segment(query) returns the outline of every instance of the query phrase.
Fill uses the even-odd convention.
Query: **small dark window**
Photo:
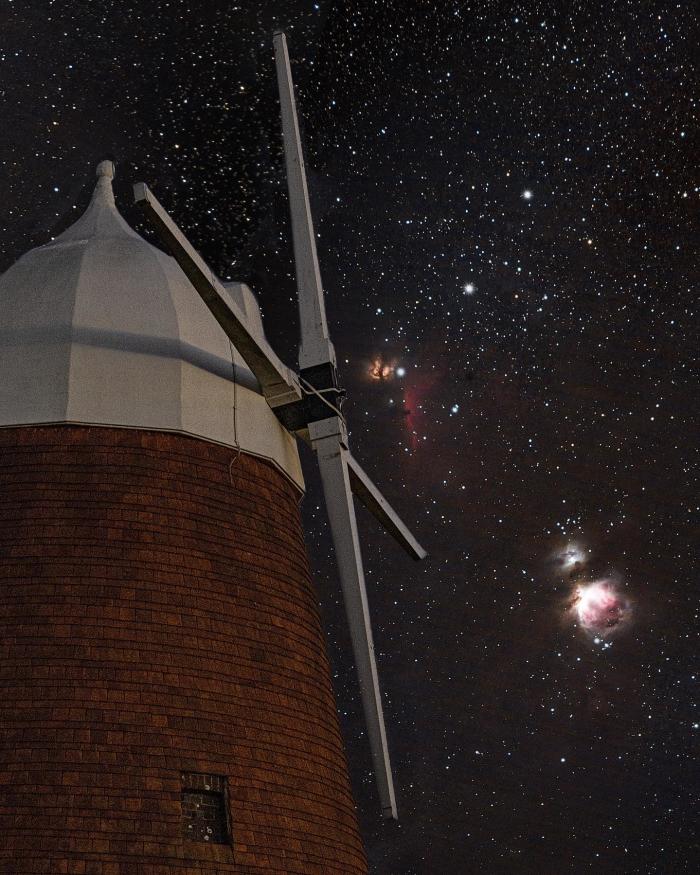
[[[185,838],[192,841],[225,844],[230,842],[229,834],[227,806],[227,786],[225,777],[215,775],[195,773],[182,773],[182,818],[183,834]]]

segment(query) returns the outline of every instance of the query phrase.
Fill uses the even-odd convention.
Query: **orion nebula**
[[[587,583],[579,583],[576,588],[572,610],[582,628],[591,635],[599,637],[605,637],[618,630],[628,622],[631,611],[630,602],[626,595],[620,592],[617,583],[611,579],[602,579]]]

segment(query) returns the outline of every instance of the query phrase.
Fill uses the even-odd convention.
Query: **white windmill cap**
[[[97,182],[88,208],[76,222],[50,242],[23,255],[0,279],[0,426],[66,422],[176,431],[228,445],[273,461],[300,487],[303,483],[295,440],[280,424],[257,388],[257,383],[174,259],[146,241],[129,226],[116,208],[112,186],[114,163],[104,160],[97,165]],[[253,330],[263,332],[256,300],[247,287],[232,283],[228,293],[244,304]]]

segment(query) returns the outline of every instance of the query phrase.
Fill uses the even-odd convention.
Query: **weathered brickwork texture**
[[[215,445],[178,435],[94,427],[55,426],[0,429],[0,873],[95,873],[101,875],[304,873],[355,875],[367,871],[349,786],[324,643],[303,542],[296,491],[271,464]],[[189,841],[183,836],[182,781],[186,772],[223,776],[227,789],[231,842],[224,844]]]

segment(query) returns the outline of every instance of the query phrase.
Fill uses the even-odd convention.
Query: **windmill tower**
[[[284,36],[275,37],[303,337],[298,374],[281,362],[265,339],[256,299],[246,285],[219,282],[145,185],[136,185],[136,197],[172,255],[167,255],[136,234],[118,213],[111,187],[114,165],[104,161],[86,214],[60,236],[23,256],[0,280],[0,579],[4,593],[0,605],[0,872],[92,872],[108,875],[172,873],[366,873],[298,509],[304,486],[295,440],[308,440],[318,459],[347,611],[383,814],[397,816],[353,505],[353,491],[412,556],[425,554],[351,455],[324,306]]]

